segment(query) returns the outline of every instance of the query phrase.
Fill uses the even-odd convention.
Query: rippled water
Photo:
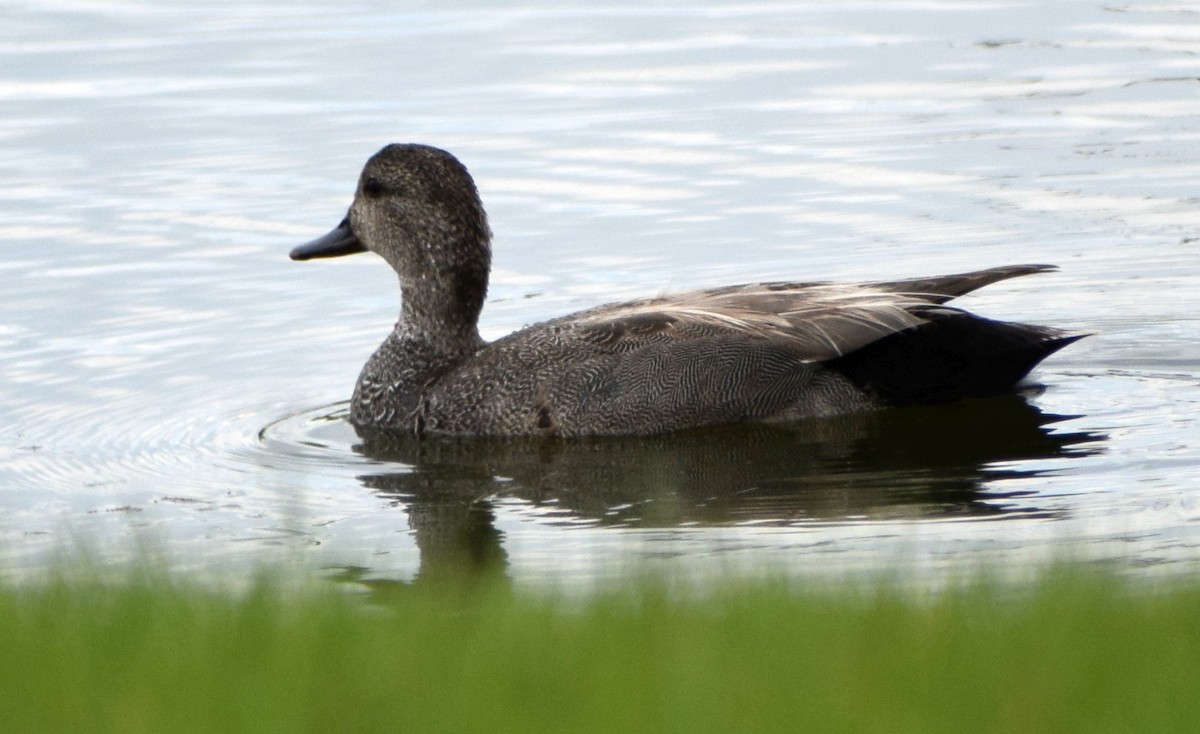
[[[462,566],[498,569],[521,582],[580,587],[647,567],[684,577],[731,569],[819,573],[939,574],[998,560],[1026,569],[1062,555],[1107,561],[1122,569],[1194,573],[1200,561],[1200,273],[1200,8],[1184,4],[1002,3],[557,4],[507,8],[447,2],[391,12],[376,4],[58,2],[0,5],[0,542],[0,575],[36,578],[59,553],[76,547],[118,561],[150,545],[178,569],[223,574],[279,563],[404,581]],[[285,253],[340,220],[364,158],[389,141],[423,141],[453,150],[475,173],[497,237],[485,337],[606,300],[765,278],[895,278],[1019,262],[1057,262],[1063,272],[999,285],[963,301],[981,314],[1097,332],[1044,364],[1034,375],[1045,388],[1009,399],[770,429],[735,428],[666,438],[556,443],[364,441],[347,425],[345,404],[359,366],[391,326],[398,306],[394,275],[373,256],[297,265]]]

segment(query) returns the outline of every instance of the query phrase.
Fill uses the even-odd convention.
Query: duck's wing
[[[599,307],[568,318],[581,333],[618,351],[631,351],[652,343],[708,338],[724,333],[732,337],[759,337],[785,342],[813,363],[842,357],[884,337],[926,323],[930,318],[962,313],[957,309],[940,305],[951,299],[1000,280],[1053,270],[1053,265],[1016,265],[951,275],[906,280],[864,283],[778,282],[732,286]]]
[[[994,283],[1021,276],[1058,271],[1057,266],[1042,264],[1021,264],[956,274],[896,281],[885,281],[873,283],[873,287],[886,291],[901,293],[920,298],[932,303],[942,303]]]
[[[927,300],[866,285],[846,284],[797,284],[771,283],[696,292],[602,307],[575,315],[571,321],[577,335],[616,352],[633,351],[652,344],[708,339],[724,334],[733,339],[766,339],[786,343],[807,361],[818,362],[842,356],[883,337],[925,323],[924,312],[936,307]]]

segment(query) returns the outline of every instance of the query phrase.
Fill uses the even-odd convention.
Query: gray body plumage
[[[375,154],[364,169],[349,216],[334,232],[291,253],[296,260],[370,250],[382,255],[401,277],[402,313],[396,327],[363,368],[351,403],[351,420],[358,426],[437,435],[590,435],[645,434],[748,420],[786,420],[831,415],[905,403],[936,402],[994,394],[1011,388],[1040,360],[1079,337],[1049,328],[991,321],[942,304],[995,281],[1054,269],[1043,265],[1008,266],[962,274],[901,281],[856,284],[779,282],[726,287],[598,307],[541,323],[486,344],[476,330],[490,266],[490,233],[472,179],[450,154],[422,145],[392,145]]]

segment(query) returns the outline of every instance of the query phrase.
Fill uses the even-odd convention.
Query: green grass
[[[783,582],[731,582],[724,590],[679,593],[653,582],[581,601],[495,588],[446,587],[399,589],[365,598],[322,586],[301,589],[265,582],[238,593],[175,585],[159,576],[113,584],[59,580],[35,588],[0,589],[0,721],[4,732],[521,732],[897,732],[1200,731],[1200,582],[1178,582],[1153,590],[1095,576],[1052,574],[1031,589],[977,582],[922,600],[894,591],[805,591]]]

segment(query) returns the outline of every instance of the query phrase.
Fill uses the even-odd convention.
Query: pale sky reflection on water
[[[1200,9],[1181,3],[829,3],[500,6],[464,3],[387,10],[368,3],[99,3],[9,4],[0,10],[0,273],[5,281],[0,332],[0,576],[37,578],[62,549],[80,546],[116,562],[151,544],[178,570],[222,576],[272,564],[309,569],[350,568],[407,582],[455,560],[454,533],[461,530],[518,583],[584,589],[648,569],[685,579],[719,572],[907,576],[933,582],[993,562],[1020,573],[1063,555],[1109,563],[1132,574],[1194,573],[1200,546],[1198,273],[1200,146]],[[604,301],[728,283],[789,279],[881,279],[1022,262],[1056,262],[1062,272],[1002,284],[963,300],[983,315],[1097,332],[1047,362],[1034,376],[1046,387],[1021,404],[874,420],[778,435],[745,434],[532,454],[370,454],[345,422],[344,407],[359,367],[396,318],[396,277],[374,257],[297,265],[285,253],[340,221],[364,158],[390,141],[428,142],[454,151],[475,174],[495,232],[495,270],[481,328],[487,337]],[[444,498],[485,498],[464,514]],[[420,480],[444,491],[422,495]]]

